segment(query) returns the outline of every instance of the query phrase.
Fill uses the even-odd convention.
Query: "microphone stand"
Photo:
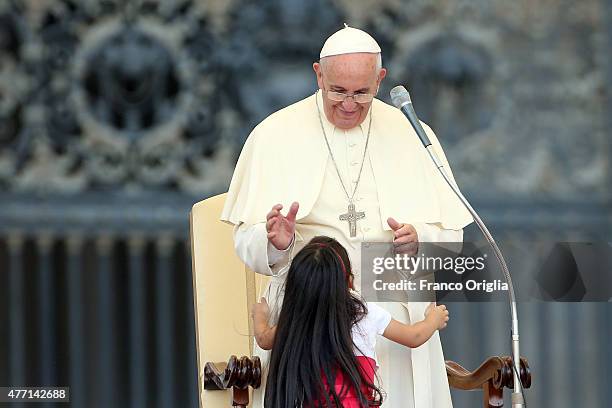
[[[446,171],[443,164],[438,157],[434,150],[432,145],[428,143],[425,147],[430,157],[446,182],[472,216],[475,222],[492,248],[497,259],[501,267],[509,288],[508,292],[509,296],[512,325],[511,329],[512,337],[513,380],[514,389],[511,396],[512,408],[523,408],[525,405],[520,378],[520,358],[519,335],[517,307],[512,279],[508,268],[502,253],[488,229],[479,216],[457,187],[451,180]]]

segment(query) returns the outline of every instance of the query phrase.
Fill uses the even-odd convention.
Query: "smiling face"
[[[386,74],[386,69],[378,67],[378,54],[366,53],[355,53],[331,56],[323,58],[320,63],[314,63],[313,68],[316,74],[318,85],[323,91],[323,102],[325,115],[330,122],[340,129],[350,129],[359,125],[364,121],[370,108],[371,102],[364,104],[357,103],[351,98],[347,98],[342,102],[333,101],[328,98],[326,91],[334,91],[350,95],[362,93],[369,94],[376,94],[379,85]]]

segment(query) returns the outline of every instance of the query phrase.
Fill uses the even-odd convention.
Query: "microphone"
[[[410,96],[408,92],[404,86],[398,85],[391,89],[390,95],[393,105],[402,111],[411,124],[425,148],[431,145],[431,143],[418,118],[412,104]]]
[[[417,135],[434,163],[443,174],[445,178],[443,162],[440,160],[419,120],[413,107],[409,93],[404,86],[398,85],[393,88],[390,92],[391,99],[394,106],[398,108],[410,122]]]
[[[513,385],[514,389],[511,398],[513,408],[524,408],[526,405],[523,393],[523,388],[520,377],[520,351],[518,317],[514,288],[511,276],[508,267],[501,251],[489,230],[466,198],[462,194],[459,189],[451,180],[450,176],[446,171],[442,163],[439,159],[414,110],[409,93],[404,86],[399,85],[395,87],[390,91],[390,95],[393,105],[400,109],[410,122],[433,162],[437,166],[438,170],[448,185],[471,215],[493,250],[509,288],[508,292],[510,305],[513,371]]]

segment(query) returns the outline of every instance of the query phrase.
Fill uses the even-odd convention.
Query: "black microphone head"
[[[404,86],[398,85],[391,89],[390,94],[391,99],[394,106],[400,108],[407,103],[411,103],[411,99],[408,92]]]

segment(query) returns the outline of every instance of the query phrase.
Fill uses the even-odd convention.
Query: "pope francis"
[[[335,238],[348,250],[354,270],[356,290],[360,288],[360,244],[364,241],[393,242],[398,252],[417,253],[419,242],[453,242],[463,240],[463,229],[472,219],[438,173],[408,122],[397,109],[375,98],[386,71],[382,66],[381,49],[375,40],[363,31],[346,26],[327,39],[320,53],[320,61],[312,64],[319,87],[316,93],[271,115],[256,126],[246,141],[235,169],[221,220],[233,224],[236,253],[253,271],[273,276],[265,294],[274,314],[282,303],[284,277],[293,255],[314,236],[323,235]],[[387,394],[383,406],[387,408],[441,408],[452,407],[440,339],[437,332],[427,343],[415,349],[408,349],[380,337],[377,347],[379,385]],[[407,323],[422,320],[427,303],[380,303],[396,319]],[[448,167],[443,151],[431,129],[423,124],[442,161]],[[254,395],[254,407],[263,407],[265,380]],[[266,352],[256,347],[256,352],[262,359],[265,376]]]

